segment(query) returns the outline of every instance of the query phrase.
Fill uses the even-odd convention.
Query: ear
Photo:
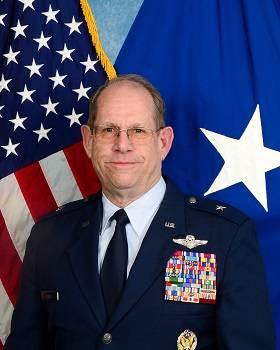
[[[171,149],[174,137],[174,133],[172,127],[168,126],[162,129],[159,136],[161,145],[160,144],[161,150],[161,157],[163,161]]]
[[[81,132],[83,141],[83,145],[85,150],[88,157],[91,158],[92,145],[93,137],[92,133],[88,125],[82,125],[81,128]]]

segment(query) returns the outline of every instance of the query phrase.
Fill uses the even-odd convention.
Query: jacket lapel
[[[111,329],[133,306],[141,297],[165,267],[169,258],[175,250],[178,250],[178,246],[172,240],[173,237],[180,235],[186,235],[186,225],[184,195],[178,191],[176,187],[168,182],[165,196],[161,205],[146,235],[139,252],[130,272],[121,301],[107,326]]]
[[[80,237],[76,243],[71,247],[68,253],[72,269],[80,287],[100,327],[103,328],[106,321],[106,313],[99,279],[98,266],[98,247],[100,227],[102,220],[102,204],[101,197],[100,194],[94,203],[89,203],[87,212],[80,225],[77,229]]]

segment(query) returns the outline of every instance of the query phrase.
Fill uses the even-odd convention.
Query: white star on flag
[[[23,11],[24,12],[27,8],[31,8],[31,9],[35,10],[33,6],[33,2],[36,0],[17,0],[24,4]]]
[[[40,69],[44,64],[39,65],[39,64],[37,65],[34,58],[33,58],[32,63],[33,64],[29,65],[24,66],[30,70],[30,78],[31,78],[33,74],[37,74],[37,75],[41,76]]]
[[[82,97],[86,97],[87,99],[89,98],[87,94],[87,91],[91,89],[90,87],[86,88],[83,85],[81,81],[80,86],[80,88],[76,89],[74,89],[72,90],[78,94],[78,102]]]
[[[70,30],[69,37],[73,32],[77,32],[81,34],[80,29],[79,31],[79,26],[84,22],[76,22],[75,17],[74,19],[74,15],[72,18],[72,22],[66,23],[64,24],[70,28]]]
[[[18,155],[16,151],[16,148],[19,144],[20,146],[20,143],[14,144],[12,142],[10,138],[9,139],[8,145],[4,146],[0,146],[7,151],[5,158],[6,156],[6,158],[11,154],[13,154]]]
[[[5,25],[3,21],[3,20],[7,15],[7,14],[4,14],[0,15],[0,25],[6,26]]]
[[[48,133],[52,128],[48,129],[44,129],[42,122],[39,130],[33,130],[34,133],[38,134],[38,141],[39,143],[42,139],[46,138],[45,139],[49,140]]]
[[[57,86],[60,85],[64,87],[66,86],[64,85],[63,80],[68,76],[66,75],[59,75],[58,70],[56,70],[56,75],[52,77],[50,77],[48,78],[54,82],[53,89]]]
[[[226,188],[238,183],[242,182],[263,207],[268,211],[265,173],[280,166],[280,152],[266,147],[263,144],[262,128],[259,108],[258,104],[251,119],[239,140],[232,138],[201,128],[201,130],[207,138],[213,145],[222,157],[225,162],[218,175],[208,190],[204,195],[206,195]]]
[[[10,28],[14,31],[15,31],[15,38],[16,38],[20,35],[26,37],[25,32],[24,34],[24,30],[30,25],[21,25],[19,20],[18,19],[17,26],[13,27]]]
[[[80,62],[81,64],[85,66],[85,73],[86,73],[90,70],[92,70],[96,72],[96,70],[94,66],[98,61],[99,60],[92,60],[91,61],[90,56],[88,53],[87,61]]]
[[[58,53],[62,56],[62,60],[60,61],[62,62],[66,59],[68,59],[72,61],[73,61],[72,56],[71,58],[71,54],[74,50],[75,52],[75,49],[68,49],[65,43],[64,46],[63,50],[59,51],[55,51]]]
[[[7,54],[3,54],[3,56],[7,58],[7,65],[11,62],[15,62],[17,65],[18,63],[16,59],[16,56],[21,52],[19,51],[12,52],[14,51],[12,51],[12,47],[10,46],[9,52]]]
[[[23,126],[23,122],[27,119],[27,117],[23,117],[21,118],[18,113],[17,111],[16,118],[8,120],[14,124],[14,131],[19,127],[25,129],[26,129],[24,125]]]
[[[0,85],[0,91],[1,93],[3,89],[8,90],[6,91],[10,91],[8,87],[8,85],[11,81],[13,79],[9,79],[5,80],[3,73],[1,78]]]
[[[43,31],[41,31],[41,35],[40,38],[38,38],[32,39],[37,42],[38,42],[39,46],[38,44],[38,51],[43,47],[45,47],[49,49],[50,49],[48,45],[48,41],[52,38],[52,36],[48,37],[44,37]]]
[[[52,112],[56,114],[58,113],[56,112],[55,108],[59,103],[60,102],[54,103],[52,102],[50,97],[49,96],[48,103],[46,104],[42,104],[40,105],[46,109],[46,116],[50,113]]]
[[[31,95],[37,90],[28,90],[26,84],[24,86],[24,90],[20,92],[18,92],[16,93],[22,96],[22,99],[21,104],[26,100],[28,100],[32,102],[35,102],[32,99]]]
[[[79,118],[85,113],[77,114],[74,109],[73,107],[72,112],[72,114],[70,115],[66,115],[64,116],[70,120],[70,127],[75,123],[79,124],[80,126],[81,124]]]
[[[56,22],[58,22],[56,18],[56,15],[61,11],[59,10],[54,10],[56,11],[52,10],[52,8],[50,4],[49,6],[49,10],[46,12],[42,12],[43,15],[47,17],[46,24],[50,22],[52,20]]]

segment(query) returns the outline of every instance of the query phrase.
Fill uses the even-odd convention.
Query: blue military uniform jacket
[[[123,350],[146,350],[150,349],[177,350],[177,339],[184,330],[188,329],[195,333],[198,342],[196,350],[275,350],[274,332],[267,295],[265,277],[252,223],[247,217],[235,209],[225,205],[224,209],[217,207],[221,204],[208,200],[192,198],[184,195],[172,184],[168,181],[165,197],[148,231],[128,278],[122,299],[111,319],[107,322],[98,271],[98,242],[102,216],[102,202],[100,193],[88,199],[68,204],[43,219],[35,225],[28,241],[23,267],[21,289],[12,321],[11,334],[6,341],[5,350],[37,350],[41,349],[90,350],[100,349]],[[180,294],[175,286],[171,292],[168,288],[168,277],[172,276],[172,269],[167,270],[172,258],[181,254],[189,256],[191,251],[196,256],[203,256],[199,253],[215,255],[216,271],[213,275],[216,279],[216,298],[209,303],[205,300],[197,302],[189,302],[165,300],[165,294]],[[184,239],[187,234],[192,234],[198,240],[203,240],[208,242],[191,249],[175,243],[173,239]]]

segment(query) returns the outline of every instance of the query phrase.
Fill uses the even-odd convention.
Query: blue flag
[[[257,232],[266,269],[269,289],[278,336],[280,337],[280,310],[279,306],[280,284],[278,277],[280,262],[280,238],[279,229],[280,207],[279,201],[280,165],[280,18],[280,3],[275,0],[230,0],[224,1],[184,0],[173,2],[167,1],[152,0],[144,2],[139,12],[117,59],[116,66],[118,73],[137,73],[146,77],[160,90],[167,104],[166,123],[172,125],[175,131],[175,140],[173,148],[164,165],[164,172],[172,178],[184,192],[208,197],[227,202],[240,209],[254,219],[257,224]]]

